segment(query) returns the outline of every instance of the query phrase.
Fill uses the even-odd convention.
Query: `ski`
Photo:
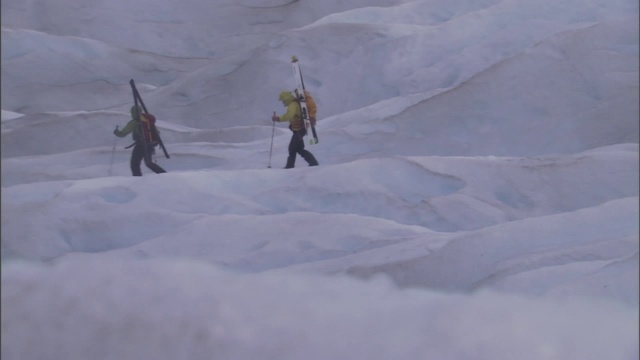
[[[129,82],[132,89],[133,94],[134,98],[134,103],[137,109],[138,102],[140,104],[145,114],[149,114],[149,113],[136,87],[133,78]],[[164,145],[157,129],[154,125],[151,130],[153,131],[154,137],[158,139],[158,143],[163,151],[166,158],[169,159],[170,157]],[[145,152],[148,152],[148,146],[145,146]],[[145,145],[147,145],[145,140],[143,135],[143,141],[145,141]],[[150,156],[150,154],[146,153],[147,156]],[[136,114],[139,116],[141,114]]]
[[[317,144],[318,140],[317,134],[314,126],[311,125],[311,123],[306,101],[304,83],[298,59],[296,56],[292,56],[292,62],[291,60],[292,67],[296,81],[296,86],[295,95],[300,103],[303,117],[304,124],[307,134],[307,135],[311,135],[309,142],[310,145]]]

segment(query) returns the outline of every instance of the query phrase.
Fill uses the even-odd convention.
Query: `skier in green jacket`
[[[122,130],[119,130],[117,126],[113,133],[119,137],[124,137],[131,133],[134,141],[134,147],[131,156],[130,165],[133,176],[142,176],[141,167],[141,163],[144,158],[145,165],[151,170],[156,173],[165,173],[165,170],[151,160],[151,156],[154,152],[157,144],[151,143],[146,144],[143,138],[142,129],[143,115],[140,107],[135,105],[131,107],[131,115],[132,119],[128,122]]]
[[[293,133],[288,148],[289,154],[285,168],[294,168],[297,154],[300,154],[307,163],[311,166],[317,166],[318,162],[312,153],[306,150],[305,147],[303,138],[306,134],[306,130],[304,126],[300,104],[296,101],[294,96],[288,91],[282,91],[279,96],[279,99],[288,110],[283,115],[279,116],[274,113],[272,120],[275,122],[280,122],[289,121],[289,128]]]

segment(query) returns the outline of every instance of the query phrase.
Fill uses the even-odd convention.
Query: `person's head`
[[[294,96],[288,91],[282,91],[279,96],[279,100],[286,106],[288,105],[295,100]]]
[[[142,108],[139,106],[141,105],[133,105],[130,110],[132,118],[135,118],[141,114],[142,114]]]

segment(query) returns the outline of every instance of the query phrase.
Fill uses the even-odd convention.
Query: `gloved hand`
[[[115,134],[116,136],[119,131],[118,126],[116,126],[115,130],[113,132],[114,136]]]

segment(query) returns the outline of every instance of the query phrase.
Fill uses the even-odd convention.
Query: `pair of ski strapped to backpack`
[[[149,113],[136,87],[133,78],[129,82],[132,89],[134,100],[136,114],[136,118],[139,119],[140,133],[144,145],[145,157],[151,160],[150,147],[149,145],[160,145],[166,158],[169,159],[170,157],[163,143],[156,126],[155,125],[155,117]],[[142,108],[144,113],[139,113],[140,105]]]
[[[309,96],[305,89],[304,83],[297,56],[292,56],[292,62],[291,60],[292,67],[296,81],[295,97],[301,108],[303,124],[307,135],[311,135],[309,141],[309,145],[318,144],[318,138],[315,127],[315,117],[313,120],[309,112],[309,104],[312,100],[307,99]]]

